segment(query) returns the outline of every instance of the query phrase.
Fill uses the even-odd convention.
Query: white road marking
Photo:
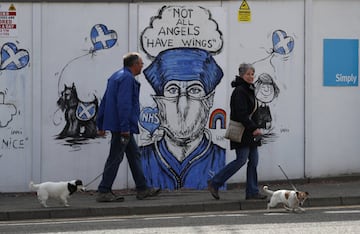
[[[264,213],[265,216],[273,216],[280,215],[278,216],[285,215],[289,215],[289,213]]]
[[[333,214],[347,214],[356,213],[360,213],[360,210],[338,210],[334,211],[324,211],[324,213]]]
[[[143,220],[160,220],[175,219],[180,219],[184,217],[176,216],[171,216],[169,217],[155,217],[143,218]]]

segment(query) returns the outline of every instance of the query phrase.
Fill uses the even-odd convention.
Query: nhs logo
[[[324,51],[323,55],[324,62],[323,66],[324,82],[324,86],[358,86],[358,76],[359,54],[359,39],[324,39],[323,45]]]

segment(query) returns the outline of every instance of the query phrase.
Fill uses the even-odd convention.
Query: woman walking
[[[239,67],[239,73],[231,84],[234,89],[231,96],[230,105],[230,119],[237,122],[241,122],[245,128],[241,141],[241,143],[230,141],[230,149],[236,151],[236,159],[229,163],[210,180],[208,182],[208,188],[212,196],[216,199],[220,199],[218,191],[221,186],[232,176],[247,162],[246,197],[247,200],[252,199],[264,199],[267,197],[260,194],[258,187],[257,168],[259,156],[258,153],[258,148],[261,144],[261,131],[251,117],[257,107],[254,91],[254,77],[255,69],[251,64],[242,63]]]

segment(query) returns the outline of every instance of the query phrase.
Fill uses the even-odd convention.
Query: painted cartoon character
[[[149,185],[171,190],[183,188],[202,189],[207,188],[207,181],[225,165],[225,149],[213,143],[210,131],[206,127],[210,110],[213,105],[215,89],[223,76],[223,72],[208,51],[196,48],[176,48],[163,51],[159,54],[149,67],[144,70],[144,75],[155,91],[153,98],[157,106],[160,123],[159,129],[159,137],[151,144],[142,147],[142,160],[144,172]]]
[[[261,73],[255,83],[255,96],[259,103],[258,107],[253,117],[254,121],[258,124],[259,127],[263,129],[267,132],[271,131],[272,127],[272,118],[270,108],[268,104],[272,102],[278,96],[280,91],[278,87],[270,75],[266,73]]]
[[[61,110],[65,112],[64,114],[65,118],[66,124],[61,133],[57,135],[57,139],[62,139],[67,137],[78,138],[95,138],[97,135],[97,131],[95,119],[98,108],[98,99],[94,96],[93,100],[89,102],[84,102],[79,100],[75,86],[73,82],[72,86],[68,86],[64,85],[64,88],[59,99],[58,98],[57,104]]]

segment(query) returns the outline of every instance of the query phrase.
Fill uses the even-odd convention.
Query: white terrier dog
[[[67,207],[69,206],[67,200],[70,196],[71,195],[77,191],[85,191],[85,188],[81,180],[71,180],[73,181],[57,182],[46,182],[38,184],[34,184],[32,181],[29,183],[29,187],[31,191],[36,191],[39,202],[45,207],[48,207],[46,203],[49,198],[52,198],[60,200],[63,204],[63,205]]]
[[[291,190],[282,190],[272,191],[268,189],[268,186],[264,186],[263,189],[264,192],[271,196],[269,201],[267,205],[267,210],[270,211],[270,208],[275,206],[279,204],[283,204],[283,205],[286,210],[295,212],[298,211],[304,212],[306,210],[305,209],[301,207],[307,198],[308,198],[309,194],[308,192],[297,191]]]

